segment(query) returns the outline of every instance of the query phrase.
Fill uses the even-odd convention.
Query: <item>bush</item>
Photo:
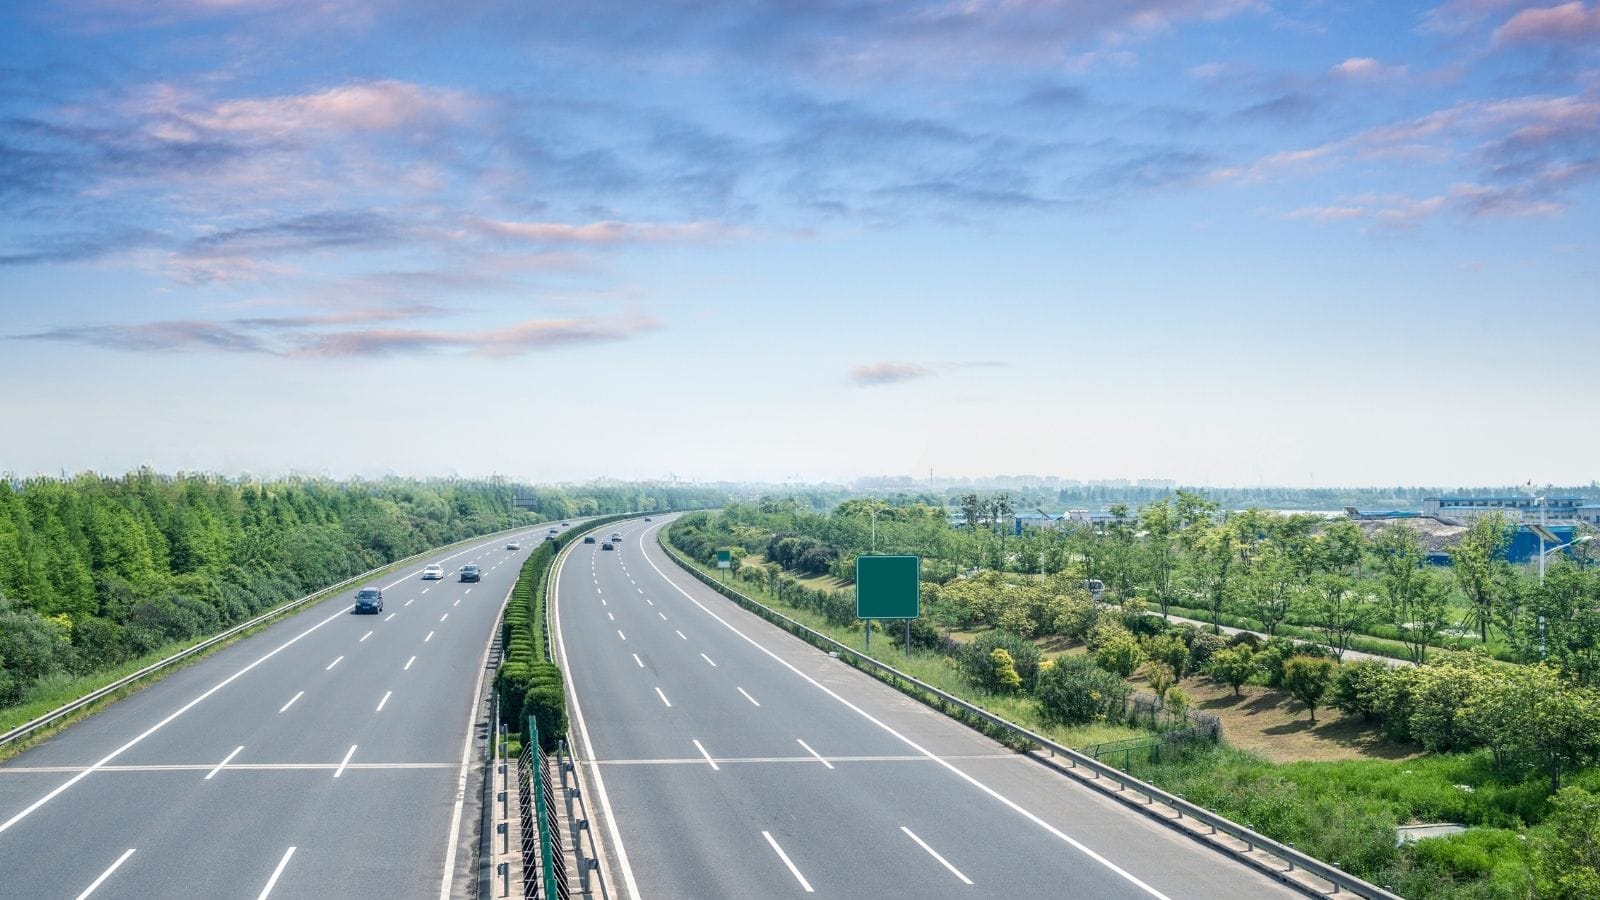
[[[1235,696],[1240,696],[1240,687],[1261,670],[1256,653],[1247,645],[1242,644],[1216,652],[1211,658],[1205,669],[1206,674],[1229,685],[1233,690]]]
[[[963,673],[974,686],[986,691],[1001,692],[1006,690],[992,653],[997,649],[1004,649],[1010,658],[1023,690],[1032,691],[1039,668],[1041,654],[1036,645],[1018,636],[1000,631],[988,631],[962,649],[957,661]]]
[[[1541,897],[1578,899],[1600,897],[1600,795],[1569,785],[1555,795],[1551,803],[1551,835],[1540,840],[1535,847],[1535,870]]]
[[[1086,724],[1108,716],[1120,717],[1130,689],[1122,679],[1102,669],[1084,656],[1064,657],[1056,659],[1039,673],[1034,692],[1042,718],[1048,723],[1072,726]]]
[[[1327,658],[1303,655],[1296,655],[1284,660],[1282,686],[1307,707],[1312,722],[1315,723],[1315,710],[1320,705],[1334,674],[1337,663]]]
[[[1314,658],[1331,658],[1331,653],[1321,646],[1309,644],[1299,644],[1288,638],[1275,636],[1266,642],[1260,651],[1259,660],[1266,675],[1266,684],[1271,687],[1283,687],[1284,664],[1290,657],[1300,656]]]
[[[1128,677],[1142,662],[1144,655],[1133,635],[1119,628],[1119,633],[1109,635],[1094,654],[1094,660],[1100,667],[1122,678]]]
[[[1347,714],[1361,716],[1364,721],[1376,721],[1382,712],[1385,684],[1390,675],[1390,667],[1376,660],[1363,660],[1342,665],[1335,677],[1331,690],[1331,705]]]
[[[529,691],[522,709],[521,721],[533,720],[538,730],[541,748],[548,752],[554,751],[566,734],[568,726],[564,690],[558,685],[539,685]]]
[[[1188,644],[1188,672],[1203,672],[1207,666],[1217,653],[1231,646],[1229,641],[1222,636],[1204,632],[1199,632],[1194,634]]]

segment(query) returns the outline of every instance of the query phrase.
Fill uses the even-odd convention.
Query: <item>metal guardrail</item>
[[[565,853],[563,847],[552,783],[548,776],[548,760],[539,742],[536,722],[530,717],[527,721],[526,742],[519,757],[519,806],[522,839],[524,899],[547,898],[551,900],[569,900],[570,894]]]
[[[941,707],[952,707],[997,729],[1030,742],[1063,759],[1069,767],[1086,769],[1096,777],[1116,782],[1119,792],[1129,789],[1148,798],[1146,804],[1129,804],[1144,807],[1157,802],[1175,811],[1179,818],[1187,817],[1244,843],[1251,851],[1260,848],[1290,866],[1304,870],[1334,886],[1335,892],[1344,889],[1363,897],[1384,900],[1404,900],[1393,893],[1165,791],[953,695],[864,654],[802,624],[707,575],[666,540],[664,533],[658,533],[658,542],[665,552],[694,577],[746,608],[818,646],[837,653],[841,659],[857,667],[874,672],[892,683],[896,680],[938,700]]]
[[[445,550],[537,526],[524,525],[458,541],[438,548],[432,548],[354,576],[305,596],[288,602],[141,669],[34,719],[0,734],[0,747],[25,737],[138,681],[249,629],[394,567],[407,565],[426,556]]]

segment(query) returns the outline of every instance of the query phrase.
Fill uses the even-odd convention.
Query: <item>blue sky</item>
[[[279,0],[71,0],[6,6],[0,16],[0,394],[0,469],[17,473],[130,469],[360,474],[839,479],[878,473],[1170,477],[1193,483],[1431,484],[1592,481],[1600,420],[1592,411],[1600,314],[1600,3],[1502,0],[1411,3],[1262,0],[1118,0],[506,2]]]

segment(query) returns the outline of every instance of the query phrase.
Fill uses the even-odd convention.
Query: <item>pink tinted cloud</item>
[[[849,369],[849,377],[857,386],[866,387],[898,383],[928,377],[936,373],[932,369],[918,364],[898,362],[880,362],[854,366]]]
[[[634,315],[610,319],[592,318],[558,320],[531,320],[492,330],[454,332],[418,329],[367,329],[326,333],[304,341],[291,355],[313,357],[344,357],[381,356],[404,352],[427,352],[454,349],[485,357],[504,358],[563,346],[623,341],[660,328],[657,320],[647,316]]]
[[[722,223],[711,221],[701,221],[681,223],[633,223],[607,220],[578,225],[552,222],[523,222],[480,218],[473,221],[473,225],[480,233],[490,236],[546,244],[570,244],[600,246],[642,243],[703,242],[737,236],[740,232]]]
[[[1580,2],[1570,2],[1558,6],[1523,9],[1494,31],[1493,40],[1496,47],[1517,44],[1569,44],[1579,46],[1589,44],[1600,38],[1600,5],[1586,6]]]
[[[1409,69],[1404,65],[1388,65],[1369,57],[1351,57],[1333,66],[1330,71],[1334,76],[1348,81],[1367,82],[1398,79],[1404,77]]]
[[[393,130],[422,122],[461,119],[473,109],[475,101],[461,92],[392,80],[383,80],[337,87],[315,93],[225,101],[194,115],[195,123],[217,131],[279,134],[302,132],[364,132]]]

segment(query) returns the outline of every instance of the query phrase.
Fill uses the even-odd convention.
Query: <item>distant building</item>
[[[1436,497],[1423,499],[1422,515],[1443,519],[1470,520],[1497,513],[1515,522],[1538,522],[1543,517],[1550,522],[1582,521],[1578,511],[1583,510],[1592,516],[1600,517],[1600,506],[1589,504],[1585,497],[1544,497],[1521,496],[1517,497]]]

